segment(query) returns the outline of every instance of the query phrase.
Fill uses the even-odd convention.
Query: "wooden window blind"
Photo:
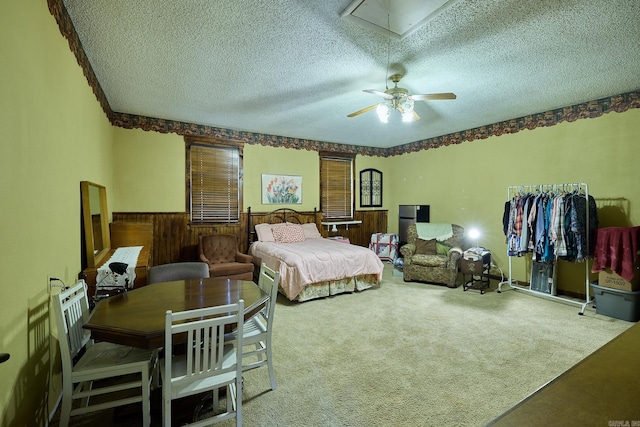
[[[354,186],[354,155],[348,154],[326,153],[320,153],[320,183],[321,209],[324,218],[341,219],[353,219],[354,194],[353,190]]]
[[[234,143],[221,143],[215,140],[200,138],[186,138],[187,144],[187,206],[189,210],[191,223],[231,223],[238,222],[240,217],[242,194],[242,145]]]

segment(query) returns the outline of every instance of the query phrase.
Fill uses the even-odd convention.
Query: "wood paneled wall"
[[[113,222],[140,222],[153,224],[153,246],[151,254],[151,265],[198,260],[198,243],[200,235],[217,234],[236,234],[240,243],[240,250],[246,253],[248,249],[247,240],[247,215],[245,211],[241,215],[240,222],[233,224],[223,224],[207,226],[193,225],[189,224],[189,214],[185,212],[159,213],[150,212],[145,213],[113,212]],[[344,226],[340,226],[337,233],[328,232],[326,227],[318,226],[324,237],[339,235],[349,239],[352,244],[368,247],[372,233],[387,232],[388,210],[372,210],[370,211],[356,211],[354,219],[362,221],[361,224],[350,226],[348,231]],[[318,213],[318,223],[322,214]],[[253,216],[259,212],[252,212]]]

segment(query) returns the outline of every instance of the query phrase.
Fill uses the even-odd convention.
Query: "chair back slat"
[[[63,375],[71,375],[72,365],[72,361],[90,340],[90,332],[82,327],[88,318],[89,313],[85,282],[81,281],[72,287],[53,297],[52,301],[60,345],[63,370]]]
[[[239,303],[173,313],[169,309],[166,313],[165,330],[165,351],[174,351],[175,335],[186,334],[187,340],[185,367],[184,375],[177,375],[172,372],[172,357],[165,357],[165,371],[171,387],[234,371],[241,376],[241,364],[236,364],[236,359],[230,360],[225,365],[225,345],[224,338],[225,330],[236,326],[242,329],[243,321],[244,302],[242,299]],[[242,349],[242,336],[236,344],[236,348]]]

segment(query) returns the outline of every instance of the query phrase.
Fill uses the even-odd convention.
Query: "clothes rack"
[[[508,272],[508,278],[498,283],[498,293],[502,293],[502,285],[506,284],[515,290],[525,292],[552,299],[580,305],[581,309],[578,315],[583,315],[585,309],[588,304],[592,303],[590,296],[590,289],[588,256],[591,255],[589,249],[591,247],[590,236],[589,192],[587,183],[578,183],[543,184],[531,185],[507,186],[507,200],[510,201],[514,198],[525,193],[558,192],[564,192],[577,191],[585,196],[586,202],[585,218],[586,232],[585,231],[587,252],[583,260],[585,267],[585,292],[586,298],[584,302],[555,295],[555,285],[552,293],[541,292],[518,284],[513,278],[512,271],[512,260],[515,255],[510,252],[509,244],[507,244]]]

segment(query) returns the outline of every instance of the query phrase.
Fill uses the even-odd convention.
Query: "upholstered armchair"
[[[218,234],[220,235],[210,235],[200,236],[199,243],[199,254],[200,260],[208,264],[211,278],[224,278],[242,280],[253,280],[253,276],[254,266],[251,255],[244,254],[239,251],[237,245],[237,239],[235,235]]]
[[[404,258],[403,275],[405,281],[417,281],[443,284],[453,288],[457,287],[458,261],[462,256],[462,248],[464,236],[464,230],[461,226],[452,224],[452,236],[436,245],[433,239],[419,238],[416,225],[412,224],[407,228],[407,243],[399,249]]]

